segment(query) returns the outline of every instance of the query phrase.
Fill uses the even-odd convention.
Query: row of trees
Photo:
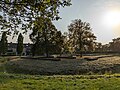
[[[42,18],[42,17],[37,20],[41,21],[35,25],[34,26],[33,31],[30,36],[30,38],[33,42],[32,52],[34,56],[36,53],[37,55],[42,54],[46,54],[47,58],[48,57],[50,53],[55,53],[60,54],[64,52],[75,53],[77,53],[81,55],[82,57],[82,52],[85,51],[93,51],[94,45],[96,38],[92,31],[92,30],[89,23],[85,22],[83,22],[79,19],[73,20],[71,24],[68,27],[68,33],[64,34],[62,34],[60,30],[59,32],[53,24],[52,24],[51,20],[47,18]]]
[[[33,56],[36,52],[38,53],[40,53],[35,50],[34,52],[35,47],[38,47],[38,43],[41,50],[42,48],[41,52],[44,51],[45,51],[47,56],[48,56],[49,46],[52,44],[53,47],[58,47],[56,43],[58,43],[58,41],[56,42],[51,42],[53,38],[55,39],[52,35],[52,33],[61,34],[61,32],[53,30],[50,30],[50,28],[55,29],[51,22],[51,21],[55,20],[59,20],[60,19],[59,12],[59,8],[61,7],[70,6],[71,4],[71,0],[1,0],[0,3],[0,12],[3,14],[0,14],[0,23],[1,29],[6,30],[10,35],[12,31],[14,34],[18,34],[19,30],[24,30],[25,34],[28,30],[33,30],[33,32],[30,36],[32,41],[33,41],[34,46],[33,47]],[[39,38],[42,37],[44,38]],[[57,36],[56,37],[57,39]]]
[[[73,54],[72,53],[80,54],[82,57],[82,52],[85,51],[93,51],[94,49],[95,42],[96,38],[92,31],[92,30],[89,23],[85,22],[83,22],[79,19],[73,20],[71,24],[68,27],[68,33],[66,33],[62,34],[60,30],[59,32],[53,24],[51,20],[47,18],[39,17],[37,23],[38,21],[40,22],[35,24],[31,34],[30,33],[30,38],[33,43],[31,50],[33,56],[36,55],[41,55],[45,54],[48,58],[49,54],[56,54],[69,53]],[[1,47],[1,54],[5,54],[7,50],[7,32],[3,32],[0,45]],[[17,52],[18,55],[22,55],[21,54],[23,50],[23,37],[21,33],[20,33],[18,37]]]
[[[58,20],[60,19],[59,12],[59,8],[61,7],[70,6],[71,4],[71,0],[1,0],[0,3],[0,13],[1,11],[0,18],[0,28],[7,31],[7,34],[11,34],[11,32],[14,32],[14,34],[18,34],[19,30],[24,30],[25,34],[28,30],[32,30],[33,31],[31,35],[30,36],[31,41],[32,39],[33,44],[32,51],[33,55],[40,54],[46,54],[46,56],[49,56],[50,53],[60,53],[65,52],[76,53],[80,53],[82,57],[82,52],[85,51],[94,51],[95,49],[98,51],[102,50],[101,49],[101,43],[95,43],[96,38],[92,31],[89,23],[85,22],[84,22],[79,19],[74,20],[68,27],[68,33],[64,34],[63,34],[59,31],[56,28],[53,24],[52,21],[54,20]],[[116,44],[115,43],[114,41],[109,45],[102,46],[102,49],[107,47],[114,48]],[[5,42],[5,39],[1,39],[1,43],[3,43],[4,40]],[[3,51],[7,49],[5,49],[1,50],[2,53],[6,53]],[[2,45],[7,46],[3,44],[0,46],[3,47]],[[23,39],[19,40],[22,41],[22,40]],[[118,46],[118,41],[117,44]]]
[[[0,2],[0,9],[3,14],[0,15],[0,21],[1,29],[7,29],[7,31],[11,33],[13,30],[14,32],[14,34],[18,34],[18,29],[20,29],[20,28],[26,32],[28,31],[26,30],[33,30],[33,32],[30,36],[30,37],[33,42],[33,55],[36,53],[38,53],[45,52],[47,57],[51,50],[59,52],[66,49],[63,47],[65,47],[71,50],[71,52],[73,48],[75,52],[78,48],[79,49],[81,53],[84,47],[88,48],[89,44],[94,41],[90,38],[90,34],[89,33],[91,33],[89,26],[89,24],[85,23],[84,24],[81,20],[78,26],[79,29],[75,29],[76,31],[78,30],[78,36],[77,33],[75,33],[74,34],[74,30],[72,32],[69,27],[69,36],[64,36],[60,31],[57,31],[51,21],[60,19],[59,14],[59,8],[61,7],[70,6],[71,4],[71,0],[3,0],[1,1]],[[38,49],[35,49],[35,47],[37,47],[39,46],[41,50],[39,50],[40,52],[38,52]],[[89,34],[89,36],[88,40],[84,37],[88,37],[88,33]],[[65,37],[67,41],[62,38]],[[81,44],[76,45],[74,44],[79,43]],[[64,41],[66,42],[65,43],[63,43]],[[74,36],[76,34],[75,38]],[[72,36],[70,37],[71,34]],[[67,45],[69,46],[64,46]],[[72,35],[73,33],[74,35]],[[85,24],[87,25],[84,25]],[[54,34],[56,35],[53,35]],[[74,37],[74,40],[73,39]],[[82,53],[81,54],[82,56]]]
[[[99,43],[99,46],[98,51],[101,52],[116,52],[116,53],[120,52],[120,38],[119,37],[111,40],[113,41],[108,43],[109,44],[102,45],[102,43]]]
[[[0,43],[0,55],[6,55],[8,50],[8,43],[7,36],[7,32],[3,32],[2,35]],[[17,43],[18,41],[16,50],[18,55],[21,55],[23,51],[23,37],[21,33],[20,33],[18,37]]]

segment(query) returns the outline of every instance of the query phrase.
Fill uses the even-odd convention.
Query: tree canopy
[[[58,31],[49,18],[45,18],[39,17],[38,19],[38,23],[35,24],[31,34],[30,33],[30,38],[33,42],[34,46],[33,44],[33,49],[32,49],[34,54],[33,55],[36,53],[39,54],[46,54],[48,56],[49,53],[53,53],[60,52],[62,47],[62,33],[59,31]]]
[[[56,20],[60,19],[59,14],[59,8],[62,7],[68,6],[71,5],[70,1],[72,0],[1,0],[0,3],[0,13],[1,11],[0,18],[0,25],[2,26],[1,29],[7,29],[9,31],[14,31],[14,34],[18,34],[18,29],[20,29],[20,28],[26,32],[30,29],[30,30],[34,28],[34,24],[37,23],[37,19],[40,17],[45,17],[46,19],[46,17],[52,20]]]
[[[96,38],[94,34],[93,35],[92,30],[89,23],[85,22],[81,22],[83,21],[79,19],[77,19],[73,20],[73,22],[68,26],[69,34],[69,41],[70,45],[68,45],[72,48],[71,49],[75,51],[79,51],[81,54],[82,57],[82,52],[84,48],[85,50],[85,46],[87,48],[91,47],[94,41],[95,39],[96,41]]]

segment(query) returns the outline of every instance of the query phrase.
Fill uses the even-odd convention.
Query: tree
[[[24,39],[21,33],[20,33],[18,37],[17,49],[17,53],[18,55],[22,55],[23,49],[23,39]]]
[[[35,53],[40,54],[40,53],[42,54],[46,54],[47,58],[49,55],[49,53],[52,53],[56,51],[56,48],[59,49],[61,48],[57,46],[60,45],[60,41],[63,42],[58,38],[61,38],[61,33],[59,30],[58,32],[56,28],[53,24],[52,21],[48,18],[39,17],[38,19],[38,23],[35,24],[33,30],[31,31],[33,31],[30,36],[31,41],[32,39],[33,45],[34,50],[36,50]],[[36,48],[38,49],[35,49]]]
[[[68,27],[69,33],[69,40],[70,46],[74,52],[75,49],[75,51],[80,52],[80,56],[82,57],[82,53],[84,49],[85,45],[88,46],[90,46],[94,41],[95,39],[96,41],[96,38],[94,34],[93,35],[92,30],[89,23],[83,22],[79,19],[77,19],[73,21],[72,22]]]
[[[63,40],[64,38],[63,43],[63,53],[68,53],[69,51],[69,39],[68,34],[69,33],[65,32],[63,34]]]
[[[120,52],[120,37],[112,39],[112,42],[108,43],[111,45],[109,45],[110,51],[115,52]]]
[[[97,42],[96,43],[96,51],[98,52],[102,52],[103,45],[101,44],[103,43]]]
[[[7,51],[7,48],[8,44],[6,43],[8,43],[6,34],[8,33],[4,32],[3,31],[0,43],[0,52],[3,56]]]
[[[55,47],[52,49],[53,52],[58,54],[58,52],[61,56],[63,47],[64,43],[63,45],[64,41],[64,37],[61,32],[62,31],[57,31],[54,35],[53,40],[52,38],[52,43],[54,44],[51,44]]]
[[[102,51],[105,52],[110,52],[110,44],[104,44],[106,45],[102,45]],[[119,48],[119,50],[120,50],[120,49]]]
[[[60,19],[59,14],[59,8],[62,7],[69,6],[71,5],[70,1],[72,0],[0,0],[0,10],[2,14],[0,14],[0,25],[2,26],[1,29],[7,29],[9,32],[14,31],[14,34],[18,34],[18,29],[20,29],[20,28],[26,32],[28,31],[26,30],[32,30],[34,28],[34,24],[36,24],[38,20],[37,20],[39,17],[48,18],[52,20],[56,20]]]

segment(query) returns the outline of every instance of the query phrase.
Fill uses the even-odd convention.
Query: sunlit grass
[[[115,75],[117,76],[113,75],[109,76],[110,75],[73,75],[75,76],[69,75],[63,75],[55,76],[57,75],[51,76],[42,76],[36,75],[38,76],[30,75],[21,75],[9,74],[5,74],[1,73],[0,76],[0,90],[119,90],[120,88],[120,78],[118,78],[120,75]]]

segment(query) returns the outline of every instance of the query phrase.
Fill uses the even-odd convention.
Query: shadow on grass
[[[120,64],[114,64],[111,66],[112,65],[102,66],[92,65],[90,65],[84,63],[88,61],[82,61],[78,60],[77,62],[77,60],[69,61],[69,60],[57,62],[53,61],[36,60],[20,60],[18,61],[12,61],[5,64],[5,68],[6,72],[11,73],[27,74],[36,75],[76,75],[89,74],[87,75],[96,74],[107,74],[105,73],[109,74],[120,73]],[[88,62],[89,64],[89,61]]]

